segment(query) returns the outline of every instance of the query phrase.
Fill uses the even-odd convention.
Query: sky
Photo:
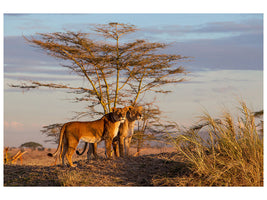
[[[226,108],[234,112],[238,106],[238,101],[243,98],[251,109],[257,111],[263,109],[263,13],[245,14],[156,14],[62,14],[47,14],[7,13],[3,15],[4,58],[4,146],[18,146],[25,142],[32,141],[40,143],[47,147],[56,147],[43,141],[47,139],[40,131],[43,126],[55,123],[63,123],[69,121],[76,111],[82,111],[86,105],[74,103],[70,100],[72,96],[62,91],[51,89],[44,89],[25,91],[9,87],[9,84],[23,83],[28,80],[33,80],[63,83],[73,83],[81,85],[86,84],[74,75],[66,71],[60,65],[60,61],[46,55],[41,51],[27,44],[22,36],[33,36],[37,33],[60,32],[69,30],[87,32],[91,24],[103,24],[114,22],[133,24],[139,29],[132,37],[148,40],[154,42],[163,42],[171,44],[167,52],[193,57],[190,61],[182,63],[183,67],[189,72],[185,77],[187,81],[176,85],[170,89],[174,91],[170,94],[157,96],[156,103],[164,113],[166,119],[177,122],[180,126],[189,126],[196,122],[205,109],[215,116],[219,116],[222,110]]]

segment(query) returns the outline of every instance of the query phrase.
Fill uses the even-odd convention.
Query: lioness
[[[115,154],[117,157],[122,156],[123,158],[124,154],[124,150],[125,148],[125,153],[128,157],[129,153],[129,148],[133,133],[134,133],[134,127],[135,121],[141,119],[142,117],[142,106],[137,107],[129,106],[128,107],[128,111],[126,115],[126,119],[123,124],[122,122],[120,125],[118,134],[113,140],[113,146]],[[87,157],[88,161],[90,159],[90,155],[93,154],[96,159],[98,157],[97,152],[97,143],[92,144],[91,142],[87,153]],[[83,150],[80,154],[79,151],[75,151],[78,155],[82,155],[85,151],[87,147],[87,143],[86,142]]]
[[[52,154],[50,153],[47,155],[52,157],[56,155],[60,149],[60,157],[62,160],[62,165],[64,165],[64,159],[65,155],[71,167],[76,166],[72,162],[72,157],[78,144],[81,139],[87,142],[92,143],[96,143],[102,141],[100,140],[105,140],[106,152],[107,157],[110,158],[111,156],[111,146],[113,138],[117,136],[120,123],[124,122],[128,108],[128,107],[123,108],[112,108],[112,112],[105,115],[100,119],[95,121],[83,122],[71,122],[65,123],[61,129],[59,143],[56,152]]]
[[[129,150],[132,137],[134,133],[134,128],[135,122],[136,120],[140,120],[142,117],[142,106],[137,107],[129,106],[129,110],[126,115],[126,120],[124,121],[125,122],[120,124],[118,135],[113,139],[113,146],[115,154],[118,158],[119,156],[123,157],[125,152],[126,157],[127,156],[129,155]]]

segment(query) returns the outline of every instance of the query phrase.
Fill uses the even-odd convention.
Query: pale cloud
[[[203,69],[216,70],[228,69],[241,70],[263,70],[263,39],[262,35],[243,35],[241,36],[236,36],[214,40],[215,39],[203,39],[184,42],[175,42],[167,49],[167,53],[175,53],[180,54],[184,56],[193,56],[192,62],[184,63],[185,66],[190,65],[192,71],[199,71]]]
[[[234,91],[238,90],[236,88],[230,85],[229,85],[225,87],[220,87],[212,88],[212,91],[218,93],[225,93]]]
[[[26,67],[34,65],[40,66],[47,65],[45,66],[52,65],[58,65],[58,60],[50,56],[46,55],[47,54],[43,51],[37,48],[32,47],[29,43],[27,43],[25,39],[21,36],[13,37],[15,36],[12,36],[8,37],[4,37],[4,61],[5,65],[15,65],[23,67]]]
[[[28,81],[26,80],[47,81],[70,81],[77,80],[77,77],[79,76],[67,75],[62,75],[55,73],[54,75],[51,71],[51,73],[29,73],[23,72],[25,73],[6,73],[4,74],[5,80],[10,79],[14,81],[15,80]]]
[[[27,43],[23,37],[4,37],[4,75],[5,79],[10,78],[8,79],[25,80],[40,80],[38,81],[47,80],[72,80],[77,78],[77,76],[74,76],[74,73],[71,73],[69,69],[64,69],[60,64],[66,64],[66,62],[58,60],[48,55],[43,51],[39,49],[32,47]]]
[[[23,35],[31,34],[34,32],[47,32],[52,31],[51,24],[51,23],[48,24],[46,19],[45,16],[47,15],[43,15],[44,17],[40,17],[43,16],[39,14],[10,14],[6,13],[8,14],[4,14],[4,23],[5,21],[4,28],[5,34],[14,35],[20,35],[25,34]]]
[[[204,32],[207,39],[212,37],[214,36],[211,35],[216,33],[218,38],[221,36],[223,37],[228,36],[227,33],[230,33],[230,35],[234,35],[238,34],[239,35],[257,33],[255,34],[261,33],[262,35],[263,31],[263,20],[261,19],[255,19],[251,20],[244,20],[239,22],[231,21],[224,21],[218,22],[214,21],[214,22],[207,23],[195,25],[179,25],[177,24],[157,26],[151,26],[145,27],[139,31],[142,33],[155,35],[153,36],[161,36],[165,35],[166,36],[178,38],[181,36],[188,35],[197,34],[198,38],[202,38],[200,34],[204,34]],[[219,36],[218,33],[222,33]]]
[[[7,129],[8,129],[23,130],[24,126],[24,124],[16,121],[4,121],[4,128]]]
[[[189,56],[193,57],[192,61],[184,64],[190,66],[189,71],[200,71],[204,69],[215,70],[229,69],[232,70],[263,70],[263,19],[253,19],[249,20],[245,20],[238,22],[232,21],[214,22],[196,25],[196,26],[167,25],[163,26],[153,26],[147,27],[139,32],[140,36],[143,34],[150,36],[150,39],[162,42],[164,39],[172,44],[166,49],[166,53],[179,54],[185,56]]]
[[[210,33],[214,32],[221,33],[229,32],[236,33],[248,33],[263,32],[263,20],[261,19],[257,19],[252,20],[244,20],[240,22],[229,21],[219,22],[213,22],[202,25],[193,30],[196,32],[201,33],[206,32]]]
[[[251,19],[237,22],[235,21],[227,21],[204,23],[193,26],[191,25],[180,25],[176,24],[168,25],[161,25],[146,27],[142,28],[134,34],[130,34],[128,39],[144,38],[148,38],[152,40],[156,38],[161,42],[165,40],[174,42],[166,51],[167,53],[178,54],[185,56],[191,56],[195,58],[189,63],[182,63],[185,67],[190,66],[187,71],[200,71],[205,68],[210,70],[219,69],[234,69],[245,70],[249,69],[258,70],[263,70],[263,19]],[[61,79],[68,80],[68,70],[64,69],[59,65],[61,61],[47,55],[42,51],[32,47],[21,37],[4,37],[4,68],[5,78],[20,79],[33,79],[37,78],[55,80],[60,76]],[[85,23],[76,24],[77,28]],[[59,76],[56,77],[50,76],[51,74]],[[23,18],[28,16],[19,16]],[[21,75],[17,77],[16,73]],[[41,77],[36,74],[42,74]]]

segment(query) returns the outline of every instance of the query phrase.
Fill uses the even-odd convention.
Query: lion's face
[[[128,107],[123,107],[125,108],[112,108],[113,117],[116,121],[120,121],[122,123],[124,122],[126,118],[126,114],[129,109]]]
[[[127,118],[132,121],[134,120],[138,120],[142,119],[142,110],[143,110],[142,106],[135,107],[131,106],[127,107],[129,108],[129,111],[127,113]]]

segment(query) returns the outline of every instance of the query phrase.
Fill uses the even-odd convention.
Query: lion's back
[[[80,138],[84,136],[90,136],[99,137],[103,134],[104,126],[104,121],[101,117],[101,119],[93,121],[89,121],[85,122],[81,121],[77,121],[69,122],[66,124],[65,133],[77,135],[78,138]]]

